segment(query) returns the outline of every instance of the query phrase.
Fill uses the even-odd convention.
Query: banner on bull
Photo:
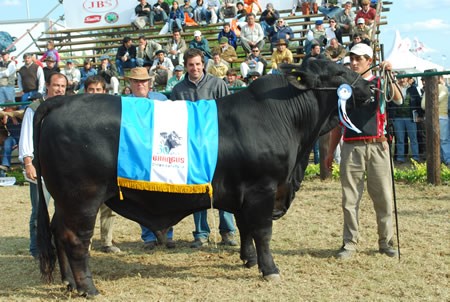
[[[218,133],[217,110],[215,102],[202,100],[195,102],[184,101],[166,102],[151,100],[144,98],[122,98],[122,114],[118,158],[118,186],[140,190],[176,193],[208,193],[212,196],[212,188],[211,183],[216,165],[218,153]]]

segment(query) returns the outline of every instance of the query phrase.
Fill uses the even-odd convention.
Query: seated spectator
[[[210,50],[208,41],[204,38],[203,38],[201,33],[199,30],[195,30],[197,31],[194,31],[194,38],[189,44],[189,48],[195,48],[200,50],[203,52],[205,61],[205,65],[207,64],[208,60],[212,58],[211,52]]]
[[[179,6],[177,1],[174,1],[171,8],[168,19],[168,32],[172,34],[174,23],[175,23],[180,31],[183,31],[183,26],[185,22],[184,12],[183,11]]]
[[[272,3],[267,3],[266,8],[262,13],[260,17],[259,22],[262,28],[265,35],[268,36],[271,30],[273,30],[274,26],[276,22],[280,17],[278,10],[274,9],[274,7]]]
[[[60,57],[58,52],[55,48],[54,43],[55,42],[50,40],[50,41],[47,42],[47,49],[43,54],[40,60],[40,62],[45,62],[45,60],[47,57],[47,56],[51,55],[54,57],[56,64],[57,65],[58,65],[60,61]],[[39,66],[43,67],[42,65]]]
[[[311,13],[317,14],[318,12],[318,5],[315,0],[293,0],[292,3],[292,9],[290,15],[290,16],[294,16],[296,11],[301,10],[302,11],[302,15],[308,15]]]
[[[219,41],[219,45],[218,46],[214,48],[213,52],[215,52],[219,54],[221,58],[222,59],[228,63],[228,64],[234,62],[238,59],[237,54],[234,48],[229,43],[228,45],[228,40],[226,37],[222,37]]]
[[[339,12],[335,15],[336,23],[337,21],[337,26],[341,29],[343,33],[351,33],[353,28],[355,25],[355,14],[352,9],[352,3],[351,1],[347,1],[344,5],[344,9]]]
[[[263,49],[264,45],[264,34],[262,28],[259,24],[255,22],[255,14],[251,13],[247,15],[247,24],[241,28],[241,36],[240,34],[241,45],[245,53],[248,54],[250,53],[253,46],[258,46],[259,49]]]
[[[314,44],[319,44],[322,49],[323,49],[326,44],[326,32],[323,26],[323,21],[321,20],[316,20],[315,23],[315,27],[308,31],[307,38],[305,41],[305,53],[309,54],[311,50],[311,46]]]
[[[307,63],[308,60],[315,59],[326,59],[326,58],[321,52],[321,47],[318,43],[314,43],[316,44],[313,44],[309,53],[304,57],[302,61],[302,65]]]
[[[288,46],[289,44],[289,40],[293,38],[294,38],[294,34],[292,30],[285,22],[283,18],[279,18],[276,24],[269,33],[268,37],[269,37],[271,44],[271,49],[272,53],[275,48],[276,48],[276,44],[280,39],[284,39],[286,42]]]
[[[235,70],[233,69],[228,69],[228,72],[227,70],[225,81],[231,93],[234,93],[234,90],[229,88],[233,88],[244,87],[246,86],[244,82],[238,79],[237,78],[237,74]]]
[[[370,46],[370,42],[365,40],[366,41],[363,41],[361,35],[357,33],[354,33],[352,37],[352,42],[348,45],[347,49],[348,51],[355,45],[359,43],[364,43]]]
[[[223,0],[222,6],[220,9],[219,17],[221,20],[225,20],[225,18],[233,18],[235,17],[237,13],[236,0]]]
[[[116,62],[117,70],[120,76],[124,76],[124,72],[123,68],[132,68],[136,67],[136,48],[132,43],[132,41],[130,37],[124,37],[122,41],[122,45],[118,48],[116,56]]]
[[[67,60],[65,67],[62,71],[60,72],[66,76],[67,80],[66,94],[69,95],[78,93],[78,89],[81,77],[81,75],[80,70],[76,67],[74,66],[74,62],[71,60]]]
[[[174,66],[179,65],[183,65],[183,57],[184,53],[187,49],[187,46],[185,40],[181,37],[180,30],[176,29],[173,30],[172,38],[168,41],[167,42],[164,49],[165,49],[168,58],[171,59],[172,63]]]
[[[330,42],[330,45],[325,49],[324,53],[325,57],[337,63],[339,63],[343,60],[346,55],[347,52],[344,46],[341,45],[336,38],[332,38]]]
[[[43,69],[45,81],[47,81],[50,74],[54,72],[60,72],[60,69],[56,63],[56,60],[53,54],[49,54],[46,58],[45,61],[45,65]]]
[[[262,74],[257,71],[250,71],[247,75],[246,80],[246,84],[247,86],[250,85],[250,84],[261,76],[261,75]]]
[[[184,73],[184,69],[182,65],[176,65],[174,69],[174,74],[168,81],[165,90],[167,91],[171,91],[175,85],[182,81],[183,80],[185,75]]]
[[[257,71],[260,75],[264,74],[267,65],[267,61],[263,58],[260,52],[260,50],[258,46],[254,46],[253,48],[252,46],[251,54],[248,55],[245,61],[241,63],[240,67],[240,71],[243,78],[247,78],[248,72],[253,71]]]
[[[245,8],[247,12],[247,14],[253,13],[255,15],[259,14],[262,12],[262,8],[259,2],[259,0],[244,0]]]
[[[121,95],[124,96],[128,96],[132,95],[132,91],[130,86],[125,86],[122,90],[122,91]]]
[[[374,8],[370,7],[370,0],[362,0],[361,3],[361,9],[357,12],[354,20],[357,25],[358,23],[360,18],[364,19],[366,25],[372,28],[375,22],[376,15],[376,11]]]
[[[139,0],[140,3],[135,7],[135,11],[136,19],[132,22],[132,26],[133,26],[138,29],[142,29],[144,28],[146,23],[150,21],[150,15],[152,11],[151,5],[145,0]]]
[[[293,63],[293,55],[291,51],[287,48],[287,44],[285,40],[284,39],[280,39],[277,43],[276,45],[276,49],[273,53],[271,58],[272,66],[272,73],[278,73],[278,65],[282,63]]]
[[[117,69],[115,65],[110,62],[110,57],[107,55],[103,55],[100,57],[101,63],[97,70],[97,74],[105,79],[106,84],[106,88],[107,90],[111,90],[112,89],[114,95],[117,95],[119,90],[119,83]]]
[[[141,36],[138,38],[138,42],[136,58],[136,65],[140,67],[143,67],[144,65],[148,66],[152,66],[154,60],[155,54],[155,52],[162,49],[162,45],[152,40],[146,40],[145,36]]]
[[[228,71],[229,67],[221,58],[219,53],[213,53],[213,55],[212,60],[209,60],[207,65],[206,68],[207,73],[208,73],[218,78],[223,79],[226,75],[227,70]]]
[[[194,19],[194,9],[191,5],[190,0],[184,0],[184,7],[183,5],[182,9],[185,14],[186,17],[186,13],[189,18]],[[189,27],[189,24],[185,24],[188,25]]]
[[[322,5],[318,7],[318,11],[325,15],[327,18],[331,18],[335,17],[336,14],[342,11],[341,6],[340,8],[339,3],[342,1],[334,0],[324,0],[326,1],[322,1]]]
[[[360,18],[357,23],[357,26],[353,28],[353,30],[352,35],[357,34],[358,34],[361,36],[362,42],[363,42],[369,45],[371,44],[372,31],[370,27],[366,25],[365,26],[364,19],[362,18]]]
[[[88,59],[83,62],[83,67],[80,68],[80,84],[78,89],[80,90],[84,90],[84,84],[87,78],[91,76],[97,75],[97,71],[94,67],[93,69],[92,62]]]
[[[229,23],[225,23],[223,26],[223,29],[219,32],[218,36],[218,40],[219,42],[222,37],[226,37],[228,39],[228,43],[236,50],[237,46],[237,37],[235,33],[231,28],[230,24]]]
[[[166,86],[168,79],[173,76],[172,75],[174,67],[171,60],[170,59],[165,57],[165,51],[163,50],[159,50],[155,52],[156,57],[151,68],[150,69],[150,75],[154,77],[156,86],[157,85],[162,85]]]
[[[162,0],[157,0],[157,2],[153,5],[153,9],[150,13],[150,19],[149,24],[150,22],[150,28],[154,28],[154,22],[157,21],[162,21],[163,23],[167,22],[168,16],[170,12],[170,8],[168,4]]]
[[[198,24],[202,24],[202,22],[206,22],[206,15],[207,3],[203,0],[196,0],[196,4],[193,11],[195,23],[196,21]]]
[[[331,39],[336,38],[340,44],[343,44],[342,37],[342,32],[340,28],[337,25],[336,19],[332,18],[330,18],[329,21],[329,27],[326,28],[325,33],[328,45],[330,43]]]
[[[236,19],[238,23],[245,23],[246,21],[247,12],[245,9],[244,3],[242,2],[237,2],[236,6],[237,8],[237,10],[235,18]]]
[[[206,23],[209,24],[214,24],[218,22],[219,11],[221,6],[221,4],[219,0],[206,0],[207,4],[206,13]]]

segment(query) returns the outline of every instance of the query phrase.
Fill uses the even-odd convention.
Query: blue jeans
[[[149,229],[144,226],[140,225],[142,231],[141,232],[141,237],[144,242],[148,242],[157,241],[157,238],[155,234]],[[167,239],[173,239],[173,228],[171,227],[167,233]]]
[[[207,210],[202,211],[196,212],[193,214],[195,227],[195,231],[193,233],[194,239],[203,238],[209,238],[210,230],[207,219]],[[233,218],[233,214],[219,209],[219,229],[220,233],[235,233],[235,230]]]
[[[124,76],[124,72],[123,68],[132,68],[136,67],[136,59],[134,58],[130,58],[130,59],[124,62],[121,60],[116,60],[116,64],[118,72],[120,76]]]
[[[21,102],[29,102],[29,98],[34,96],[37,92],[37,90],[33,91],[31,91],[24,93],[21,97]],[[21,105],[19,109],[23,109],[28,105]]]
[[[13,147],[18,144],[19,138],[17,137],[10,136],[6,138],[3,145],[3,150],[2,165],[9,167],[11,166],[11,154],[13,150]]]
[[[440,132],[440,143],[441,161],[445,164],[450,164],[450,148],[449,125],[449,119],[446,117],[439,116]]]
[[[39,197],[38,188],[36,184],[30,182],[30,192],[31,206],[32,206],[29,224],[30,234],[30,244],[29,249],[30,253],[33,257],[37,257],[39,254],[37,243],[37,217],[39,202],[40,202]],[[50,200],[50,195],[48,191],[44,190],[44,195],[46,200]],[[46,202],[47,206],[48,208],[48,202]]]
[[[397,156],[397,160],[403,162],[406,160],[405,147],[405,137],[404,133],[406,132],[408,136],[411,149],[412,158],[417,161],[419,160],[419,150],[417,136],[417,126],[415,122],[410,118],[394,118],[394,128],[396,141],[397,151],[396,149]]]
[[[13,86],[3,86],[1,87],[0,88],[0,103],[11,102],[15,102],[15,90]]]
[[[172,33],[173,29],[173,23],[175,22],[179,30],[182,31],[183,29],[181,21],[179,18],[174,19],[176,20],[172,19],[169,19],[168,22],[168,32]]]
[[[313,156],[314,164],[319,164],[320,160],[319,147],[319,140],[318,138],[314,145],[313,150]]]

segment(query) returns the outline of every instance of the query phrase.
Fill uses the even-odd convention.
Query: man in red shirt
[[[357,20],[362,17],[365,21],[365,25],[371,26],[374,24],[376,16],[376,11],[374,8],[370,7],[370,0],[361,0],[361,5],[362,9],[357,12],[355,19],[355,24],[357,24]]]

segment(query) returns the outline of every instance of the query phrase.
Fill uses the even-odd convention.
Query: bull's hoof
[[[270,282],[279,282],[281,281],[281,277],[280,274],[268,274],[270,275],[263,276],[264,280]]]
[[[63,285],[65,286],[65,290],[68,292],[73,292],[76,286],[74,282],[70,282],[69,280],[63,280]]]
[[[244,260],[243,263],[244,261],[244,265],[246,268],[250,268],[256,265],[257,263],[257,261],[255,260]]]

